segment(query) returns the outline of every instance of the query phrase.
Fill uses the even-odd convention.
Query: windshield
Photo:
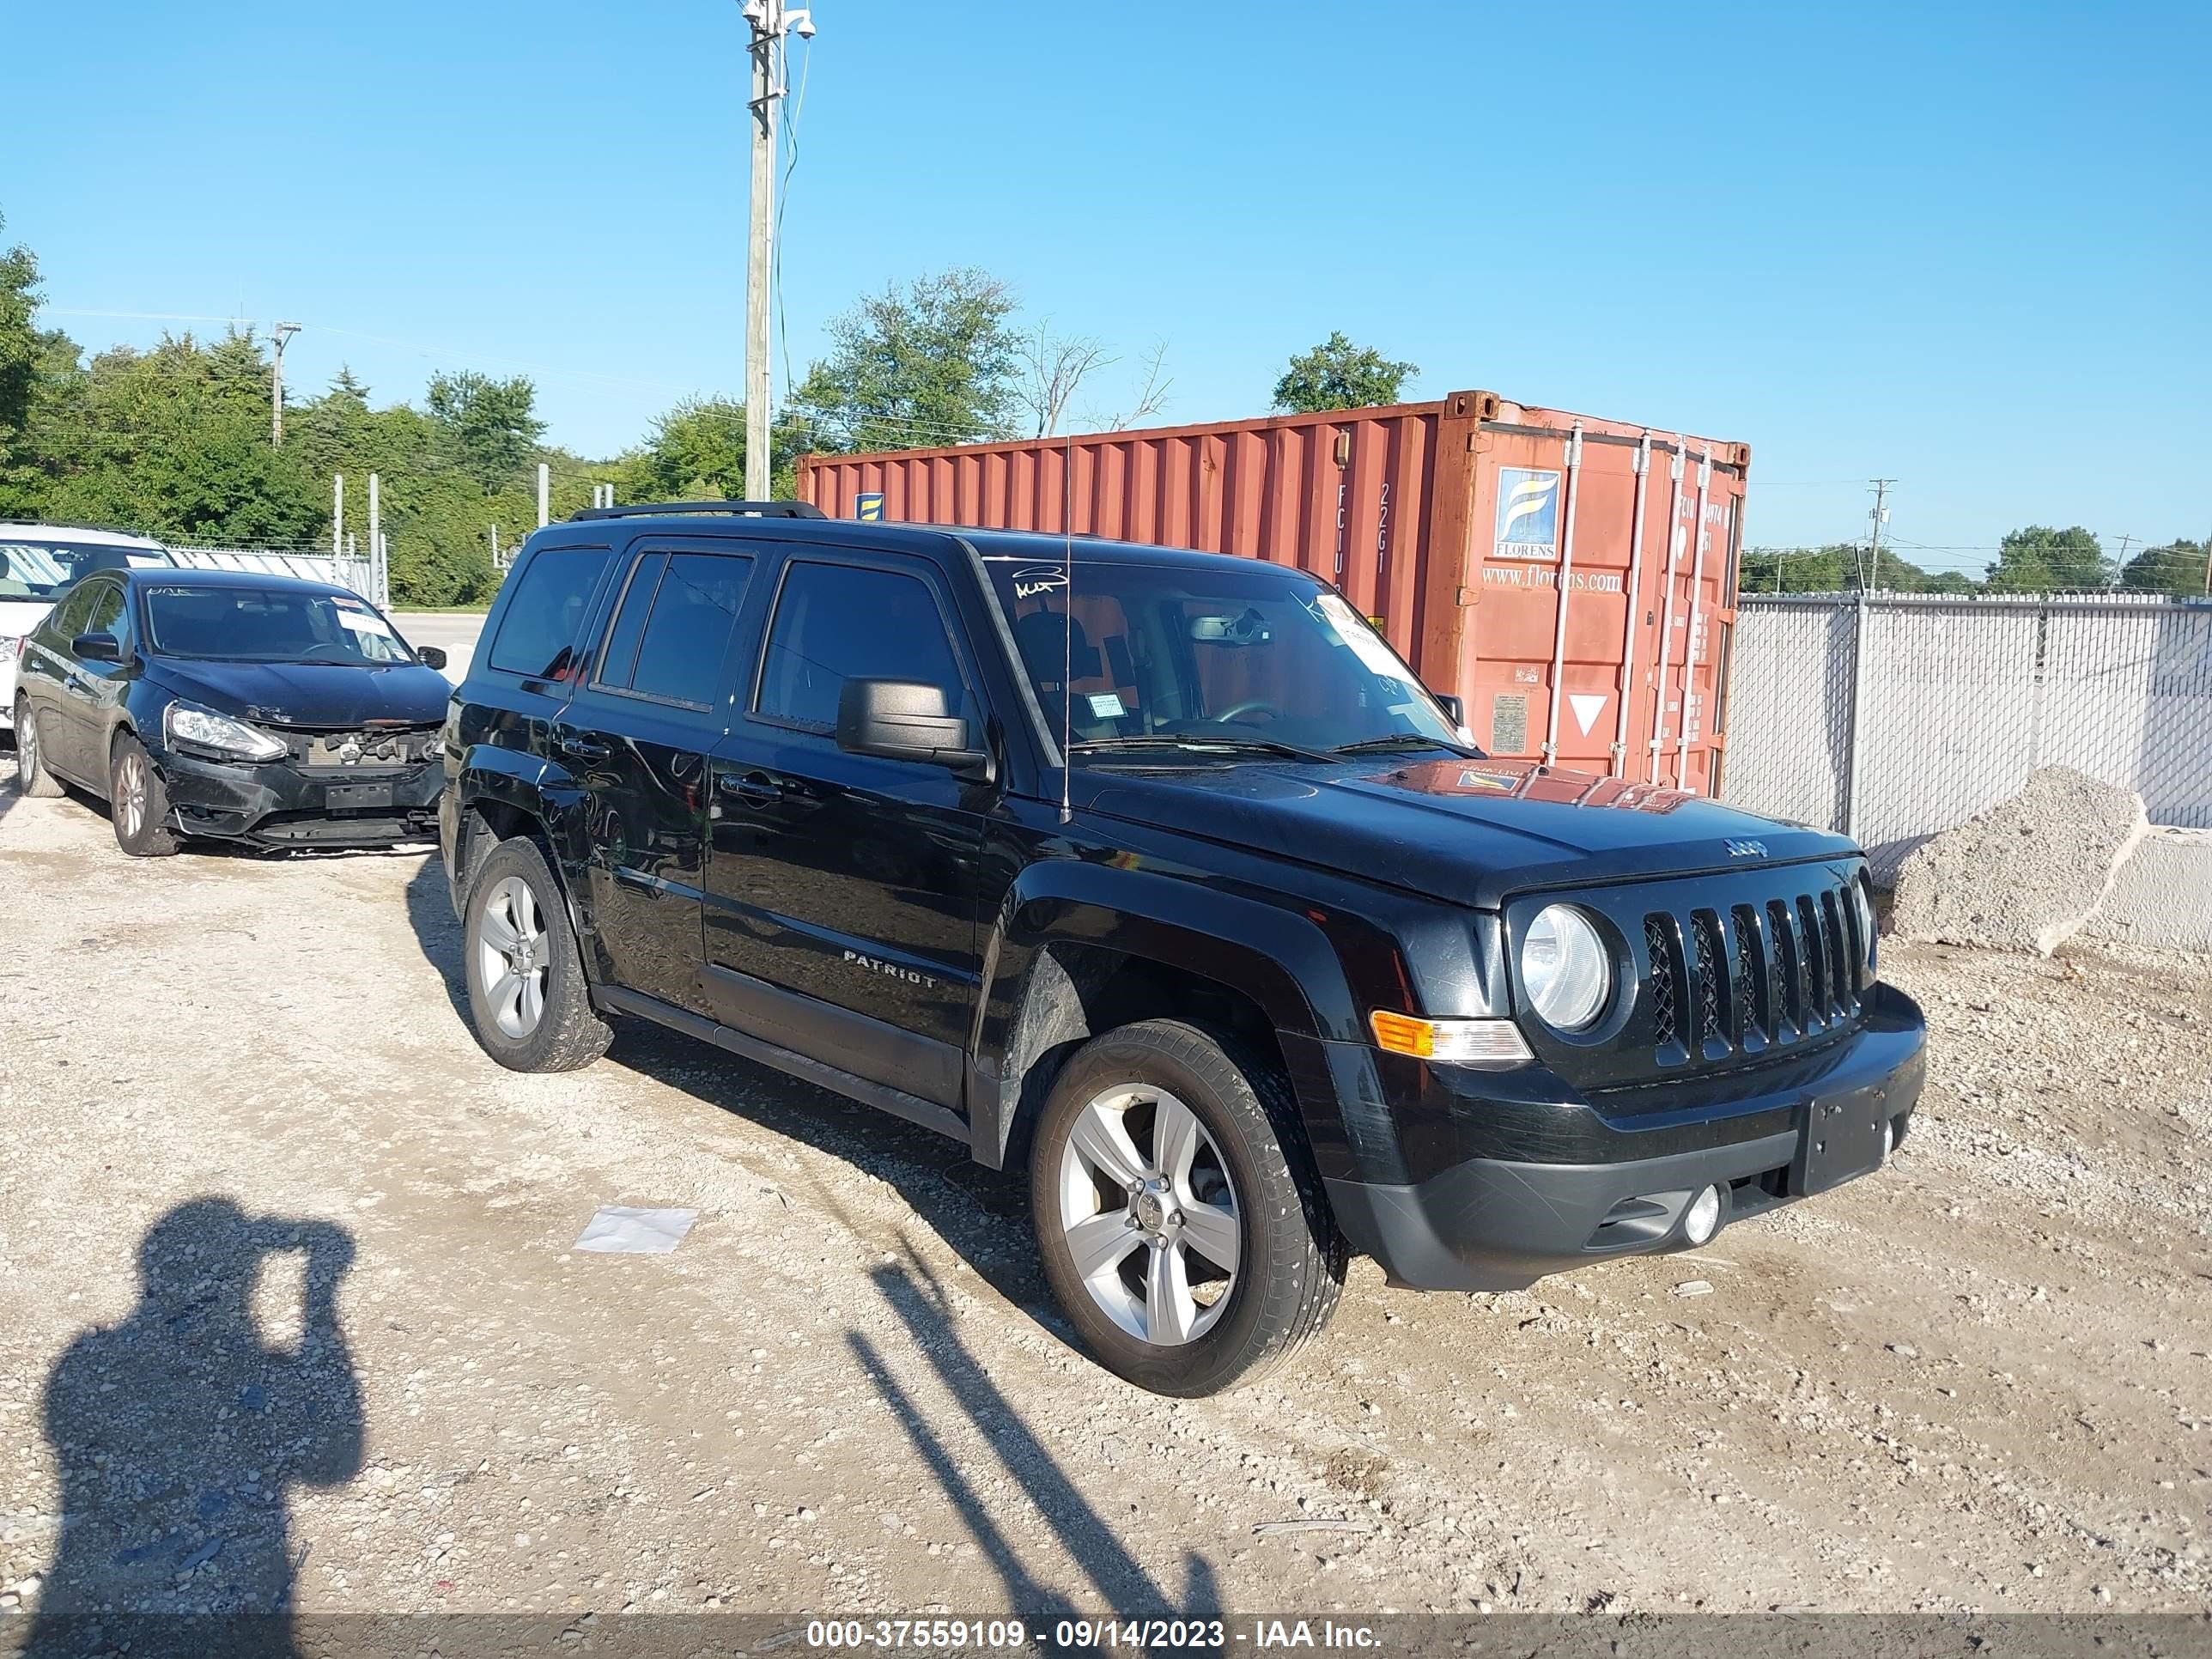
[[[319,663],[359,666],[410,663],[417,660],[387,620],[360,598],[299,589],[162,584],[144,590],[149,645],[158,653],[176,657],[235,661]]]
[[[1077,562],[1073,630],[1067,629],[1066,574],[1061,566],[993,560],[988,567],[1048,720],[1059,726],[1066,679],[1074,742],[1211,741],[1321,752],[1399,738],[1463,746],[1451,722],[1390,646],[1337,593],[1303,573],[1255,564],[1249,572],[1147,564]]]
[[[170,567],[174,562],[166,552],[156,549],[131,549],[108,544],[85,544],[0,538],[0,599],[50,600],[82,577],[99,570]]]

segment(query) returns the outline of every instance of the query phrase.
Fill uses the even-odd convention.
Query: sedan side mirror
[[[841,689],[836,731],[837,746],[848,752],[947,767],[961,776],[989,782],[995,774],[990,754],[971,744],[967,722],[948,713],[944,689],[936,685],[883,679],[848,679]]]
[[[71,641],[71,653],[82,660],[116,663],[121,660],[120,643],[112,634],[103,633],[79,634]]]
[[[415,647],[416,653],[422,664],[434,670],[442,670],[447,665],[447,654],[442,648],[433,646]]]
[[[1465,721],[1463,699],[1459,696],[1431,692],[1432,698],[1447,714],[1455,726],[1464,726]]]

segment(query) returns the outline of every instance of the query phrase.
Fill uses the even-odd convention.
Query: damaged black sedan
[[[78,583],[22,642],[15,717],[20,786],[29,795],[55,795],[73,783],[107,800],[118,846],[133,857],[167,854],[187,838],[208,837],[273,848],[360,848],[434,837],[442,775],[440,734],[449,694],[441,651],[410,648],[387,617],[359,595],[331,585],[251,572],[131,568],[101,572]]]

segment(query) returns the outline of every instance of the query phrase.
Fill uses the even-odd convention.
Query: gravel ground
[[[1696,1255],[1613,1263],[1514,1296],[1419,1297],[1359,1263],[1332,1332],[1264,1385],[1215,1401],[1174,1405],[1127,1389],[1070,1350],[1033,1264],[1020,1187],[970,1167],[952,1144],[667,1035],[625,1030],[607,1061],[564,1078],[514,1077],[482,1056],[457,1015],[459,935],[435,863],[419,855],[124,860],[93,805],[24,800],[0,785],[0,1604],[368,1610],[698,1608],[1143,1613],[1205,1609],[2202,1609],[2212,1597],[2211,966],[2078,947],[2048,963],[1917,946],[1892,951],[1887,971],[1929,1006],[1932,1079],[1911,1139],[1882,1176],[1726,1232]],[[699,1224],[673,1255],[605,1257],[568,1249],[597,1206],[696,1206]]]

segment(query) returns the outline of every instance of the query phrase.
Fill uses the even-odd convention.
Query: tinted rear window
[[[605,548],[551,547],[538,550],[520,574],[488,660],[491,668],[534,678],[556,679],[571,678],[578,659],[580,628],[593,591],[611,556]]]
[[[725,691],[719,675],[730,633],[742,603],[753,562],[749,556],[698,553],[653,554],[642,557],[631,578],[612,629],[599,684],[704,708],[719,701]]]

